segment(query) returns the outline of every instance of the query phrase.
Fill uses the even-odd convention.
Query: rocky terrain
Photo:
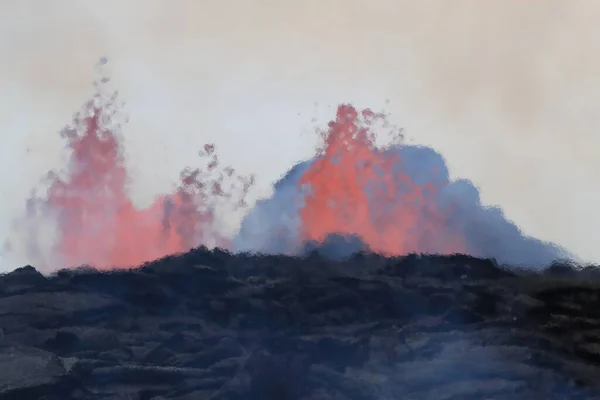
[[[108,273],[88,269],[64,270],[46,277],[29,265],[0,277],[0,399],[129,399],[133,400],[154,399],[369,400],[406,399],[425,400],[498,399],[600,399],[600,274],[592,267],[581,270],[557,264],[542,273],[503,268],[491,261],[463,256],[413,256],[390,258],[361,253],[343,261],[329,261],[315,252],[305,257],[235,255],[199,248],[185,254],[165,258],[136,269]]]

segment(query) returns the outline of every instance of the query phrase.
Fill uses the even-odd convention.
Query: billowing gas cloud
[[[311,248],[321,248],[331,256],[346,256],[358,250],[372,250],[400,256],[411,252],[447,254],[457,252],[496,259],[500,263],[534,266],[542,266],[562,258],[573,258],[565,250],[553,244],[524,235],[515,224],[507,219],[500,208],[487,206],[481,203],[478,189],[466,179],[451,180],[443,156],[430,147],[407,145],[395,145],[379,150],[368,136],[370,127],[358,118],[358,112],[351,106],[339,106],[337,120],[330,123],[324,152],[314,159],[299,163],[276,183],[272,197],[260,201],[242,222],[240,231],[233,243],[235,251],[299,254]],[[315,193],[313,185],[320,182],[321,192]],[[366,136],[360,138],[361,130]]]

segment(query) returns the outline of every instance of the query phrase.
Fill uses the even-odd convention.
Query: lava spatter
[[[227,202],[233,207],[245,207],[245,195],[254,182],[252,177],[240,176],[230,167],[220,168],[214,145],[206,145],[200,155],[207,160],[205,168],[187,168],[182,171],[179,185],[174,193],[159,196],[148,208],[136,208],[128,194],[129,176],[126,169],[120,127],[113,119],[119,111],[114,96],[108,98],[99,91],[76,116],[73,124],[61,132],[70,153],[65,175],[52,172],[47,176],[49,188],[44,196],[30,198],[28,202],[28,226],[35,226],[35,219],[42,215],[46,218],[36,222],[47,223],[49,217],[56,228],[50,252],[36,262],[51,262],[64,266],[90,265],[102,269],[133,267],[142,263],[171,254],[186,251],[202,243],[209,243],[221,247],[229,247],[229,239],[221,234],[214,209],[217,204]],[[35,231],[29,230],[27,239],[29,255],[39,258],[40,238]]]
[[[329,128],[323,135],[324,143],[315,161],[298,181],[299,189],[306,192],[304,206],[300,209],[301,227],[301,236],[304,241],[322,242],[331,233],[360,237],[370,250],[388,255],[401,255],[409,253],[450,253],[463,252],[467,246],[459,234],[447,232],[447,222],[452,216],[452,209],[436,203],[436,186],[429,184],[416,184],[402,170],[398,154],[376,146],[375,135],[371,129],[374,121],[385,119],[384,115],[376,114],[369,110],[359,111],[350,105],[340,105],[337,111],[336,119],[329,124]]]
[[[200,154],[206,161],[202,168],[185,168],[181,173],[178,187],[174,192],[158,196],[147,208],[137,208],[130,199],[128,185],[131,179],[125,166],[121,127],[117,122],[120,108],[116,103],[116,96],[104,96],[101,86],[93,99],[85,104],[72,125],[62,131],[62,135],[70,152],[66,172],[61,174],[52,172],[48,175],[48,190],[28,200],[25,222],[27,256],[43,268],[50,263],[61,267],[68,266],[89,265],[103,269],[134,267],[148,261],[184,251],[202,244],[232,249],[232,239],[221,232],[217,209],[246,207],[246,195],[254,182],[253,177],[238,175],[232,168],[220,166],[214,145],[206,144]],[[297,250],[306,242],[323,242],[330,234],[358,236],[371,251],[391,255],[400,255],[410,253],[463,253],[468,247],[460,230],[450,228],[453,215],[452,208],[439,203],[436,191],[440,188],[433,184],[414,182],[404,170],[399,152],[375,145],[374,122],[385,122],[385,116],[368,110],[359,111],[350,105],[340,105],[336,117],[322,134],[322,142],[309,168],[302,173],[296,187],[304,201],[298,212],[299,228],[287,236],[298,239],[292,246]],[[45,238],[41,237],[39,228],[50,221],[54,229],[51,248],[44,250]],[[277,221],[258,221],[262,225],[278,229]],[[266,232],[267,237],[277,236],[275,232]]]

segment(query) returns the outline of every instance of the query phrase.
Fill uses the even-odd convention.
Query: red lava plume
[[[228,248],[228,239],[220,235],[215,214],[216,202],[229,202],[236,207],[245,206],[244,196],[254,181],[252,177],[237,176],[232,168],[220,168],[212,145],[205,145],[200,155],[209,159],[205,168],[182,170],[179,186],[174,193],[160,196],[148,208],[139,209],[134,206],[127,193],[128,174],[124,165],[124,156],[117,124],[112,123],[116,112],[115,105],[116,95],[105,101],[98,92],[93,100],[85,104],[82,112],[76,115],[73,125],[63,130],[62,135],[67,142],[70,155],[66,176],[61,177],[56,173],[49,173],[49,190],[43,198],[32,197],[28,203],[28,218],[33,219],[40,216],[51,217],[55,220],[57,230],[51,260],[64,266],[90,265],[101,269],[131,267],[170,254],[186,251],[200,243],[212,242],[215,246]],[[39,253],[37,246],[40,240],[30,231],[28,255]]]
[[[147,208],[137,209],[130,199],[127,189],[130,177],[126,169],[119,126],[115,117],[119,110],[115,103],[116,95],[106,98],[100,90],[75,118],[74,124],[61,132],[70,153],[66,174],[49,173],[49,188],[43,197],[34,196],[27,202],[27,255],[43,268],[49,263],[65,266],[89,265],[103,269],[132,267],[166,255],[186,251],[200,244],[230,248],[230,240],[220,233],[216,207],[225,204],[235,207],[245,207],[245,195],[253,183],[253,177],[238,176],[232,168],[220,168],[213,144],[206,145],[200,155],[209,159],[204,168],[182,170],[179,187],[173,193],[160,196]],[[375,145],[375,136],[371,128],[373,122],[386,120],[384,116],[367,110],[360,112],[348,105],[338,107],[336,119],[322,135],[323,143],[314,162],[299,180],[300,190],[305,193],[305,203],[299,214],[301,224],[299,236],[302,241],[322,241],[330,233],[355,235],[360,237],[372,251],[397,255],[414,252],[463,253],[467,246],[461,235],[443,234],[443,241],[432,248],[430,239],[442,232],[450,213],[435,204],[435,186],[414,184],[397,166],[397,157]],[[42,254],[39,227],[51,219],[56,229],[50,254]]]
[[[397,156],[375,146],[375,135],[370,128],[375,120],[384,120],[385,116],[366,110],[359,112],[351,105],[340,105],[337,111],[336,120],[329,123],[329,130],[323,133],[324,145],[315,161],[298,181],[306,193],[305,204],[300,212],[303,240],[322,242],[329,233],[359,236],[372,251],[385,254],[396,255],[431,252],[442,253],[465,252],[466,244],[460,235],[444,235],[442,242],[438,241],[432,247],[431,239],[445,230],[446,221],[451,215],[450,209],[440,209],[435,202],[435,186],[426,184],[420,185],[415,183],[397,167],[399,161]]]

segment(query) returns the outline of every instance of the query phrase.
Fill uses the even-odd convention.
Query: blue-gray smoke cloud
[[[451,205],[452,211],[442,227],[443,232],[426,235],[422,232],[414,232],[420,236],[420,242],[428,241],[419,247],[436,254],[436,246],[453,235],[461,235],[466,240],[467,252],[474,256],[492,258],[502,264],[537,266],[545,266],[558,259],[572,259],[571,255],[559,246],[524,235],[514,223],[507,219],[500,208],[487,206],[481,203],[479,191],[469,180],[461,179],[451,181],[445,159],[430,147],[403,145],[386,149],[388,155],[394,154],[399,156],[394,168],[400,170],[418,185],[432,184],[436,187],[434,202],[442,207]],[[295,165],[274,186],[274,194],[269,198],[259,201],[242,222],[240,231],[234,241],[234,250],[267,253],[296,253],[319,247],[314,242],[299,246],[301,221],[299,211],[303,205],[303,196],[297,182],[316,159],[312,159]],[[320,246],[333,257],[344,256],[365,248],[358,238],[344,238],[332,232],[333,236]]]

